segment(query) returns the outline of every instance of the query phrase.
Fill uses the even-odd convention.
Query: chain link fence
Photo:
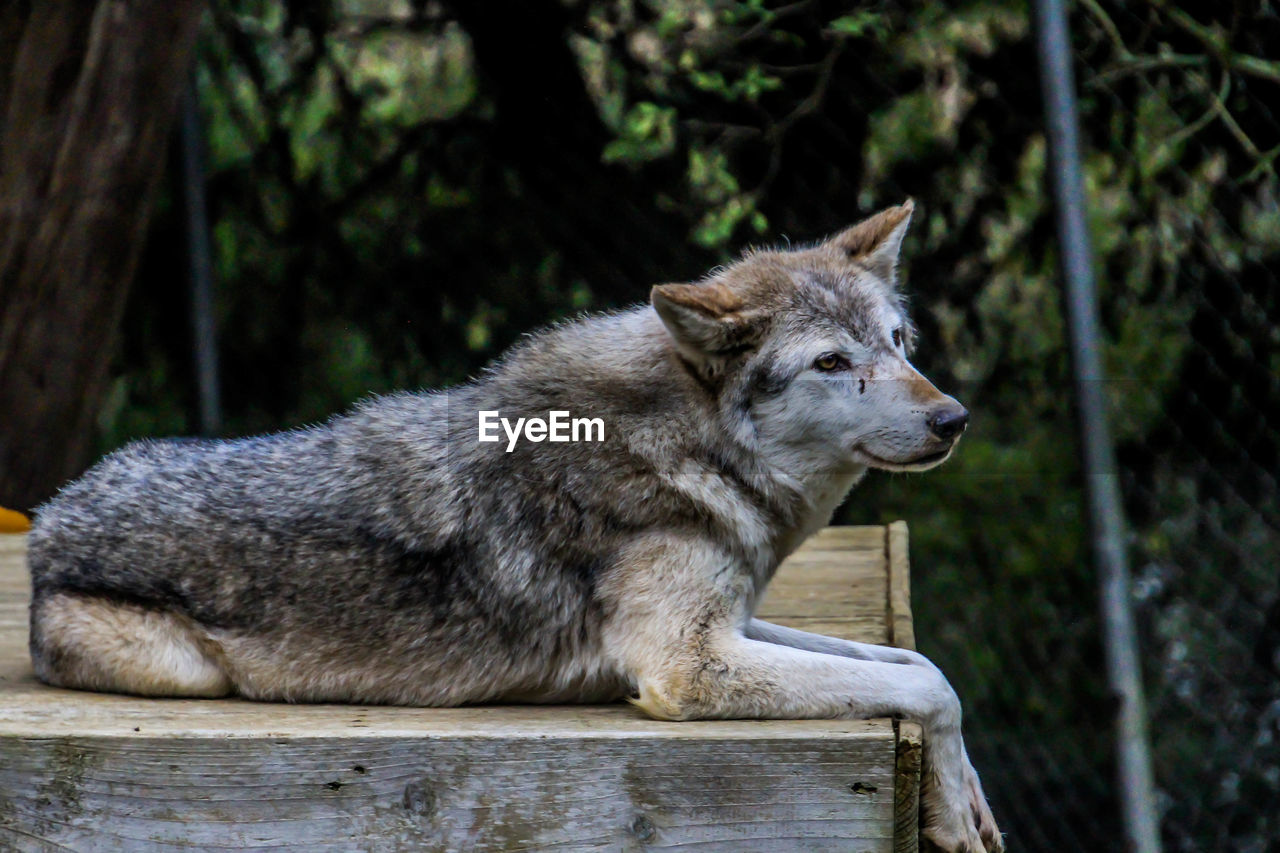
[[[1275,850],[1280,843],[1280,517],[1277,482],[1280,465],[1280,284],[1277,248],[1276,158],[1279,154],[1280,56],[1275,38],[1280,29],[1274,8],[1229,7],[1211,12],[1169,4],[1105,6],[1088,0],[1080,5],[1079,26],[1088,46],[1079,53],[1084,88],[1098,120],[1089,137],[1094,150],[1112,157],[1120,168],[1144,172],[1182,199],[1176,214],[1162,216],[1154,199],[1142,206],[1150,223],[1171,222],[1178,236],[1177,252],[1145,269],[1146,297],[1176,307],[1182,321],[1175,383],[1164,393],[1160,421],[1142,434],[1127,436],[1120,446],[1126,498],[1134,535],[1135,597],[1143,627],[1155,758],[1164,802],[1166,847],[1172,850]]]
[[[528,329],[561,316],[645,299],[650,283],[693,278],[746,244],[812,239],[910,195],[921,210],[904,252],[925,373],[974,411],[974,423],[956,460],[924,477],[871,476],[837,517],[852,524],[906,518],[912,527],[917,635],[965,700],[969,747],[1013,850],[1120,850],[1112,721],[1085,519],[1046,173],[1042,111],[1028,8],[1016,2],[846,4],[811,0],[781,4],[739,0],[286,3],[214,0],[198,71],[207,156],[227,430],[244,433],[316,419],[371,391],[442,384],[465,377]],[[1280,281],[1280,184],[1280,18],[1272,2],[1197,4],[1079,0],[1071,16],[1112,418],[1125,500],[1165,849],[1180,851],[1280,851]],[[182,306],[171,283],[182,274],[176,209],[160,214],[129,313],[119,379],[102,422],[106,446],[137,435],[194,431]]]

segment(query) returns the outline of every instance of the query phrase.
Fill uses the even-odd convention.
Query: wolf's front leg
[[[922,667],[840,657],[756,641],[728,632],[721,636],[704,638],[695,654],[674,655],[666,668],[639,674],[636,704],[655,717],[676,720],[720,718],[865,718],[895,716],[919,721],[926,731],[922,788],[925,836],[947,853],[976,853],[1002,850],[1002,843],[989,814],[976,775],[967,761],[960,730],[960,706],[954,691],[940,674]]]
[[[914,650],[845,640],[798,630],[751,618],[745,628],[745,635],[750,639],[807,651],[906,666],[922,667],[944,678],[940,670],[928,659]],[[966,752],[963,756],[965,778],[975,824],[987,849],[1002,849],[1001,836],[975,769],[969,760]],[[931,782],[926,778],[926,789]],[[930,791],[926,790],[925,796],[930,796]]]
[[[752,618],[746,625],[745,634],[748,638],[789,648],[853,658],[860,661],[876,661],[898,666],[918,667],[945,681],[941,670],[920,653],[909,649],[863,643],[816,634]],[[1004,848],[996,822],[977,774],[961,742],[960,753],[965,787],[974,823],[987,850],[996,850]],[[925,806],[929,806],[928,799],[937,795],[940,787],[931,775],[924,779]],[[928,761],[929,744],[925,741],[925,757]]]
[[[889,663],[917,665],[937,669],[927,658],[915,651],[892,646],[865,643],[841,639],[799,630],[751,618],[744,627],[744,633],[748,638],[799,649],[865,660],[871,660]]]
[[[984,834],[974,800],[982,795],[966,757],[960,731],[961,711],[956,694],[935,667],[859,659],[754,640],[744,635],[746,582],[726,555],[681,543],[663,543],[635,551],[632,564],[609,580],[602,592],[616,609],[605,631],[608,651],[637,687],[636,704],[655,717],[674,720],[742,718],[773,719],[903,717],[919,721],[926,731],[923,776],[924,836],[948,853],[978,853],[1003,849],[993,823]]]

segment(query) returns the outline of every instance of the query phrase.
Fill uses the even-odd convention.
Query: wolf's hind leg
[[[193,623],[178,615],[93,597],[56,593],[38,600],[32,609],[31,650],[36,676],[53,686],[153,696],[217,697],[231,694],[232,683],[216,659],[210,644],[201,640]]]

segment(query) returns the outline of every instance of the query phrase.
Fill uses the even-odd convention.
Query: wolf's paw
[[[987,846],[974,820],[961,818],[953,821],[947,821],[945,825],[927,826],[921,833],[927,843],[924,849],[944,853],[993,853],[1004,848]]]
[[[922,835],[927,842],[926,848],[947,853],[1004,853],[1004,843],[976,774],[966,760],[961,784],[951,789],[935,780],[933,785],[927,786],[925,801],[925,818]]]
[[[974,845],[979,843],[977,837],[968,832],[966,838],[937,829],[923,831],[922,836],[926,843],[921,849],[934,853],[982,853],[983,847]]]
[[[1002,836],[997,826],[987,800],[977,776],[971,765],[966,770],[966,789],[968,793],[971,818],[983,845],[977,850],[984,850],[988,853],[1002,853],[1005,849]]]

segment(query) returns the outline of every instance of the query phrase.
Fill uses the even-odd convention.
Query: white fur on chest
[[[816,532],[828,524],[833,514],[851,490],[866,474],[866,467],[857,466],[851,469],[809,477],[806,481],[806,492],[810,510],[800,526],[784,535],[779,545],[779,559],[785,558]]]

